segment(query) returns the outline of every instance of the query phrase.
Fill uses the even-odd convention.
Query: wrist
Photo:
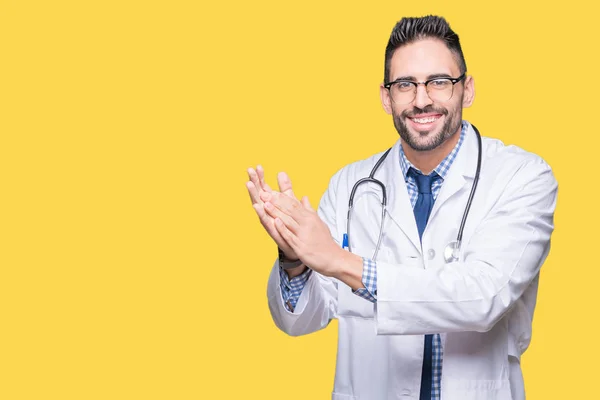
[[[354,290],[365,287],[362,282],[363,266],[363,258],[346,250],[340,249],[340,255],[336,257],[337,262],[334,268],[335,272],[334,277],[343,282]]]
[[[281,248],[278,247],[279,267],[285,270],[294,269],[302,265],[302,261],[298,259],[290,259]]]

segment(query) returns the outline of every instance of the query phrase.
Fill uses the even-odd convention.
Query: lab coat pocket
[[[400,257],[400,265],[407,267],[414,267],[422,269],[424,268],[423,263],[423,259],[420,255],[416,255],[414,256],[404,256]]]

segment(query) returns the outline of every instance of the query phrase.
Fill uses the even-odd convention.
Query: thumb
[[[285,194],[289,196],[289,197],[296,198],[292,189],[292,185],[291,181],[288,176],[285,172],[282,172],[278,173],[277,178],[279,189],[280,192]]]
[[[304,207],[309,210],[313,210],[313,209],[307,196],[303,196],[301,201]]]

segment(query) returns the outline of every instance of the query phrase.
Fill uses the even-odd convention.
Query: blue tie
[[[412,168],[409,169],[409,174],[415,178],[418,189],[418,197],[413,211],[415,216],[420,239],[421,239],[434,203],[433,195],[431,190],[432,184],[439,176],[434,172],[430,175],[424,175]],[[422,376],[420,392],[420,400],[430,400],[432,391],[432,361],[433,334],[425,335],[424,358],[422,369]]]
[[[415,178],[418,189],[418,197],[413,211],[415,216],[420,239],[421,239],[434,203],[433,195],[431,189],[432,184],[438,176],[435,172],[430,175],[424,175],[411,168],[408,172]]]

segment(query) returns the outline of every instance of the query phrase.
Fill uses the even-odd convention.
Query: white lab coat
[[[322,329],[334,318],[339,320],[338,348],[333,400],[364,400],[419,399],[424,334],[440,333],[443,345],[441,400],[518,400],[526,398],[519,358],[529,345],[540,269],[549,251],[557,191],[557,184],[550,168],[541,158],[514,146],[506,146],[498,140],[483,137],[483,157],[479,183],[464,231],[462,251],[458,262],[445,264],[443,254],[445,246],[455,239],[475,174],[477,158],[477,139],[470,125],[465,140],[445,180],[436,200],[420,244],[417,228],[400,165],[399,140],[375,176],[386,185],[388,193],[388,209],[381,249],[377,258],[378,290],[376,305],[356,296],[347,285],[335,279],[312,273],[293,313],[286,309],[282,299],[277,263],[273,268],[268,285],[268,302],[275,324],[289,335],[303,335]],[[349,193],[357,180],[367,176],[382,153],[349,165],[335,174],[319,205],[319,214],[328,225],[338,244],[345,234]],[[381,190],[375,185],[362,185],[356,194],[351,229],[352,252],[367,258],[372,257],[379,231]]]

